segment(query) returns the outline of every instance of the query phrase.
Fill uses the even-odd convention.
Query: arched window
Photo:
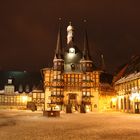
[[[121,99],[121,109],[123,109],[123,99]]]

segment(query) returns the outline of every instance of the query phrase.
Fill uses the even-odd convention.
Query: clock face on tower
[[[75,53],[75,49],[74,48],[70,48],[69,51],[69,53]]]

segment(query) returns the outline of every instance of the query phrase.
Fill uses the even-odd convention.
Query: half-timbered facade
[[[140,56],[138,55],[131,57],[130,61],[125,64],[118,73],[114,79],[114,84],[115,90],[117,94],[117,108],[119,111],[128,112],[136,113],[140,113]]]
[[[99,98],[100,90],[99,86],[100,84],[99,79],[101,71],[97,70],[94,69],[94,64],[90,56],[89,52],[88,43],[88,39],[86,30],[85,29],[84,36],[84,44],[81,52],[79,49],[75,44],[74,39],[74,29],[72,25],[70,24],[67,28],[67,45],[64,49],[62,46],[61,32],[61,28],[59,28],[59,29],[56,48],[54,57],[53,62],[53,67],[51,68],[44,68],[42,71],[44,78],[45,101],[45,110],[56,109],[63,110],[70,113],[71,112],[76,111],[83,112],[94,111],[98,111],[99,109]]]

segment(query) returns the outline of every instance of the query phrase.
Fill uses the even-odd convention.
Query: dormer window
[[[8,84],[12,84],[12,79],[8,79]]]

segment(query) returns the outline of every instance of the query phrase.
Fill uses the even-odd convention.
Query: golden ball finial
[[[85,24],[87,21],[86,19],[83,20]]]
[[[61,19],[63,18],[59,17],[59,21],[63,20]]]

